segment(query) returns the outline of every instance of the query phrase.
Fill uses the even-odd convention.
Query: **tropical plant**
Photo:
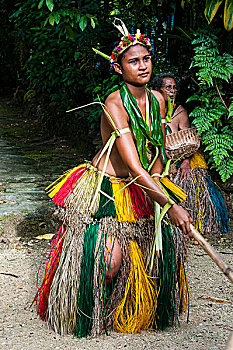
[[[54,26],[54,24],[60,25],[59,32],[59,36],[64,33],[65,33],[68,39],[74,40],[75,36],[77,23],[82,32],[88,25],[88,23],[91,24],[92,28],[95,28],[97,21],[96,14],[89,13],[90,9],[94,13],[98,11],[98,7],[96,2],[92,2],[92,6],[83,4],[85,6],[76,6],[75,1],[64,1],[63,4],[59,4],[56,0],[38,0],[38,7],[39,11],[45,4],[50,12],[45,20],[44,26],[48,21],[50,25]]]
[[[9,14],[14,4],[14,0],[0,0],[0,24],[1,22],[0,31],[0,84],[1,92],[5,93],[10,91],[6,88],[11,87],[13,88],[17,86],[17,76],[19,72],[20,68],[20,61],[21,57],[20,52],[20,48],[16,42],[17,36],[13,24],[9,22]]]
[[[206,5],[204,13],[208,23],[212,23],[211,22],[213,19],[220,6],[223,2],[223,0],[206,0]],[[231,0],[225,0],[224,11],[224,26],[226,30],[230,31],[233,27],[233,1]]]
[[[79,23],[79,31],[84,30],[84,21],[89,15],[87,8],[78,9],[74,6],[70,6],[70,1],[65,1],[61,4],[56,0],[56,12],[52,12],[54,5],[52,0],[46,0],[47,6],[42,6],[44,1],[27,0],[16,4],[17,10],[12,14],[11,19],[14,23],[20,37],[27,45],[28,49],[28,59],[25,65],[29,88],[35,89],[38,96],[43,97],[44,103],[58,102],[62,109],[68,108],[77,102],[77,96],[84,98],[84,93],[86,82],[91,73],[86,67],[93,64],[93,58],[87,56],[87,52],[91,50],[87,41],[88,34],[81,35],[76,31],[71,31],[76,22]],[[87,31],[93,30],[91,26],[85,27]],[[54,25],[55,21],[59,24]],[[77,39],[73,40],[76,35]]]
[[[92,46],[110,55],[113,47],[113,40],[117,41],[120,36],[112,25],[113,18],[118,15],[126,24],[129,29],[133,31],[139,28],[152,39],[154,50],[154,74],[174,66],[178,76],[185,76],[188,69],[191,56],[191,51],[187,49],[189,45],[189,37],[178,32],[177,27],[192,31],[204,22],[204,5],[201,0],[189,1],[189,5],[180,16],[180,0],[165,0],[160,2],[135,0],[81,0],[77,1],[69,0],[60,1],[56,0],[18,0],[12,13],[11,20],[15,27],[18,37],[18,42],[23,41],[24,56],[23,65],[24,71],[19,73],[27,97],[32,96],[26,91],[34,91],[41,107],[44,122],[49,119],[53,130],[55,125],[64,133],[64,122],[69,133],[74,130],[73,119],[71,122],[71,114],[67,117],[65,110],[91,102],[96,98],[103,100],[108,92],[115,88],[117,79],[113,75],[107,62],[93,53]],[[88,115],[89,125],[95,126],[100,114],[98,108],[92,108]],[[75,119],[77,133],[78,127],[86,121],[86,113],[83,113],[85,121],[81,123],[82,117]],[[3,0],[7,3],[14,3],[13,0]],[[63,117],[57,116],[63,113]],[[202,12],[197,16],[198,11]],[[231,43],[231,39],[226,41]]]
[[[205,8],[204,13],[206,19],[209,24],[211,23],[217,12],[222,3],[224,2],[224,28],[228,31],[230,31],[233,27],[233,4],[232,0],[206,0]],[[184,10],[185,4],[193,3],[194,7],[198,6],[199,7],[198,1],[197,0],[193,1],[189,0],[181,0],[181,6]]]
[[[104,103],[108,95],[113,92],[117,90],[121,84],[121,80],[118,75],[117,75],[112,72],[111,77],[107,78],[102,81],[93,89],[93,87],[89,88],[92,90],[93,96],[93,102],[100,102]],[[90,111],[87,118],[89,122],[90,127],[96,130],[99,123],[100,115],[101,115],[102,107],[98,104],[97,103],[95,108],[90,108]]]
[[[217,42],[217,37],[212,34],[206,34],[202,33],[196,36],[192,42],[195,54],[190,68],[195,67],[197,68],[196,74],[198,82],[199,90],[186,101],[197,101],[197,105],[190,114],[192,120],[192,124],[197,127],[198,135],[201,135],[202,143],[205,147],[205,151],[208,157],[208,163],[220,174],[222,181],[226,181],[233,173],[233,121],[232,117],[233,113],[233,101],[228,108],[224,99],[228,98],[226,91],[225,84],[230,82],[230,78],[233,73],[233,57],[226,53],[220,54]]]

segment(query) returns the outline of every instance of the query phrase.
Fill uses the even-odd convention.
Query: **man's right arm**
[[[139,185],[142,185],[145,191],[149,196],[153,200],[157,202],[161,207],[164,207],[168,201],[168,197],[161,191],[154,180],[146,170],[142,167],[136,147],[131,133],[127,133],[122,135],[116,139],[116,145],[119,153],[129,172]],[[118,97],[111,96],[111,98],[106,101],[106,108],[110,113],[113,120],[116,126],[120,130],[129,127],[128,116],[124,107],[121,101],[119,102]],[[192,220],[187,212],[181,207],[175,204],[168,211],[171,221],[178,226],[181,226],[184,232],[190,233],[190,223]]]

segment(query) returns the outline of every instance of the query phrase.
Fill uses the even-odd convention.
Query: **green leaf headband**
[[[141,34],[140,30],[138,28],[136,34],[130,34],[122,20],[115,18],[113,24],[122,34],[123,35],[120,42],[119,43],[113,50],[111,56],[109,56],[96,49],[92,48],[95,52],[103,57],[108,60],[111,65],[116,62],[120,54],[125,51],[125,50],[131,46],[138,44],[145,46],[148,50],[150,52],[152,51],[152,47],[149,39],[145,34]],[[116,24],[116,21],[120,21],[119,25]]]

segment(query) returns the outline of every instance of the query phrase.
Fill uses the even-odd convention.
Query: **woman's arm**
[[[179,110],[177,110],[178,115],[176,116],[179,118],[178,121],[178,126],[179,130],[189,129],[190,127],[190,123],[187,111],[186,111],[180,104],[179,109],[181,109],[181,112],[179,113]]]
[[[178,168],[178,173],[180,173],[180,180],[184,179],[188,179],[191,174],[190,159],[191,158],[187,158],[183,160],[179,169]],[[190,123],[187,111],[181,106],[179,107],[183,110],[182,111],[179,116],[179,122],[178,126],[180,130],[190,129]]]

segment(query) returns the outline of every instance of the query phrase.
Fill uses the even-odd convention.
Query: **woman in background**
[[[182,153],[181,160],[174,162],[170,169],[170,176],[173,181],[187,192],[187,199],[182,204],[189,212],[194,221],[195,227],[203,233],[223,233],[229,231],[229,221],[226,204],[220,191],[217,185],[212,181],[208,172],[208,167],[202,154],[194,148],[192,156],[190,153],[190,147],[187,143],[187,151],[182,147],[181,153]],[[153,89],[159,91],[164,97],[166,107],[166,115],[168,112],[168,97],[173,107],[171,118],[166,124],[165,128],[166,130],[167,139],[172,135],[174,140],[182,138],[187,139],[195,130],[190,125],[188,114],[184,107],[176,102],[178,89],[175,76],[169,73],[163,73],[155,76],[153,83]],[[167,151],[169,155],[169,149]]]

